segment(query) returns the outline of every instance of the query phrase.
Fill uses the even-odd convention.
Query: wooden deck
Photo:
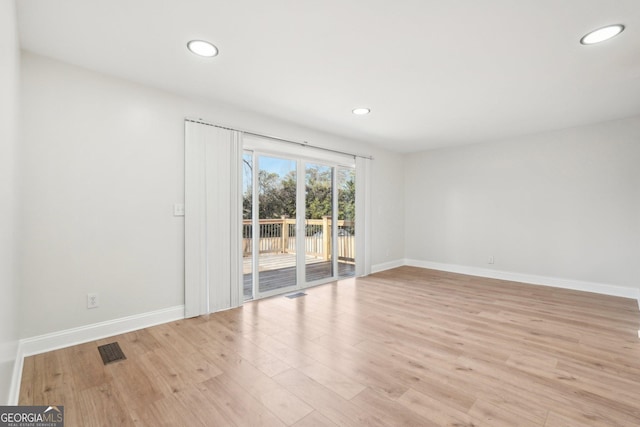
[[[268,262],[260,264],[259,279],[260,292],[268,292],[277,289],[289,287],[296,284],[296,278],[295,255],[286,254],[282,255],[268,256]],[[329,261],[324,261],[311,257],[307,257],[306,272],[306,281],[311,282],[332,276],[332,263]],[[338,262],[338,275],[342,278],[355,276],[355,265],[343,262]],[[252,273],[245,273],[250,270],[245,269],[243,280],[244,294],[245,298],[251,298],[252,294]]]
[[[296,265],[296,253],[271,253],[269,254],[260,254],[259,261],[259,271],[263,271],[278,270],[289,267],[292,267]],[[251,257],[243,257],[243,273],[248,274],[252,272],[252,261]],[[305,258],[306,265],[325,262],[323,259],[314,256],[306,255]]]
[[[454,426],[636,427],[640,425],[640,346],[637,334],[640,317],[636,300],[407,267],[402,267],[365,277],[344,280],[306,290],[307,296],[295,299],[277,297],[248,302],[241,308],[174,322],[25,358],[20,396],[21,405],[65,405],[65,426],[114,426],[123,427],[168,426],[412,426],[431,427]],[[118,341],[128,359],[104,366],[96,346]]]

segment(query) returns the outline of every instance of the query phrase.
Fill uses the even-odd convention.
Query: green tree
[[[339,182],[339,189],[338,193],[339,205],[338,220],[346,220],[355,221],[355,177],[352,170],[348,170],[349,176],[345,177],[345,180],[340,180],[343,182]]]
[[[314,166],[307,168],[306,174],[306,211],[305,215],[307,219],[320,219],[324,216],[332,216],[332,193],[331,189],[332,179],[332,168],[324,166]]]
[[[296,218],[296,171],[291,171],[282,178],[278,173],[262,170],[258,171],[258,184],[259,212],[260,218],[279,218],[284,215],[290,218]],[[307,168],[305,183],[306,219],[320,219],[324,216],[332,216],[332,168],[324,166],[315,165]],[[355,220],[355,174],[353,170],[347,169],[338,169],[338,197],[339,205],[338,220]],[[243,196],[243,216],[246,220],[251,218],[253,193],[251,184],[246,184]],[[245,181],[251,182],[252,166],[249,161],[245,161]]]
[[[282,181],[277,173],[260,170],[258,174],[259,192],[259,218],[279,218],[283,215],[287,214],[282,196],[283,190]]]
[[[285,212],[281,215],[285,215],[289,218],[296,218],[296,195],[297,191],[296,178],[296,171],[290,171],[284,178],[282,181],[282,187],[280,192],[279,197],[282,200],[284,211]]]

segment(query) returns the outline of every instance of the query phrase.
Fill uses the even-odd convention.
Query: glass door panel
[[[338,272],[338,277],[350,277],[355,275],[355,170],[350,168],[337,167],[338,208],[337,238]]]
[[[305,282],[310,282],[333,277],[332,248],[333,244],[334,226],[332,219],[333,211],[333,167],[311,163],[305,163]]]
[[[242,237],[243,259],[243,292],[244,300],[253,299],[254,295],[253,288],[253,197],[253,153],[246,151],[243,154],[243,180],[242,184],[243,198],[243,205],[242,210],[243,220]]]
[[[293,160],[261,155],[258,157],[258,218],[259,240],[257,245],[258,263],[258,290],[259,294],[272,293],[277,290],[284,292],[288,288],[295,288],[297,284],[296,239],[296,220],[297,162]]]

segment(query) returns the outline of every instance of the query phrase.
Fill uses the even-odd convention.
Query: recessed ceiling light
[[[621,33],[625,29],[624,25],[620,24],[615,24],[598,29],[591,32],[587,34],[581,38],[580,43],[584,45],[589,45],[599,43],[607,40],[612,38]]]
[[[200,40],[193,40],[188,42],[187,46],[190,51],[195,54],[200,56],[207,57],[215,57],[218,53],[218,48],[212,44],[206,41]]]
[[[370,109],[368,108],[357,108],[352,110],[353,114],[360,115],[365,115],[370,113]]]

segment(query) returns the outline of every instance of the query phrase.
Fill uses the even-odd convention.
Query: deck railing
[[[259,219],[259,253],[296,253],[295,224],[295,219],[283,218],[279,219]],[[331,259],[332,244],[331,237],[332,217],[324,217],[320,219],[305,219],[305,253],[326,260]],[[354,221],[338,220],[337,224],[338,230],[337,244],[338,254],[338,259],[353,262],[355,257]],[[252,252],[252,220],[243,220],[243,256],[250,256]]]

